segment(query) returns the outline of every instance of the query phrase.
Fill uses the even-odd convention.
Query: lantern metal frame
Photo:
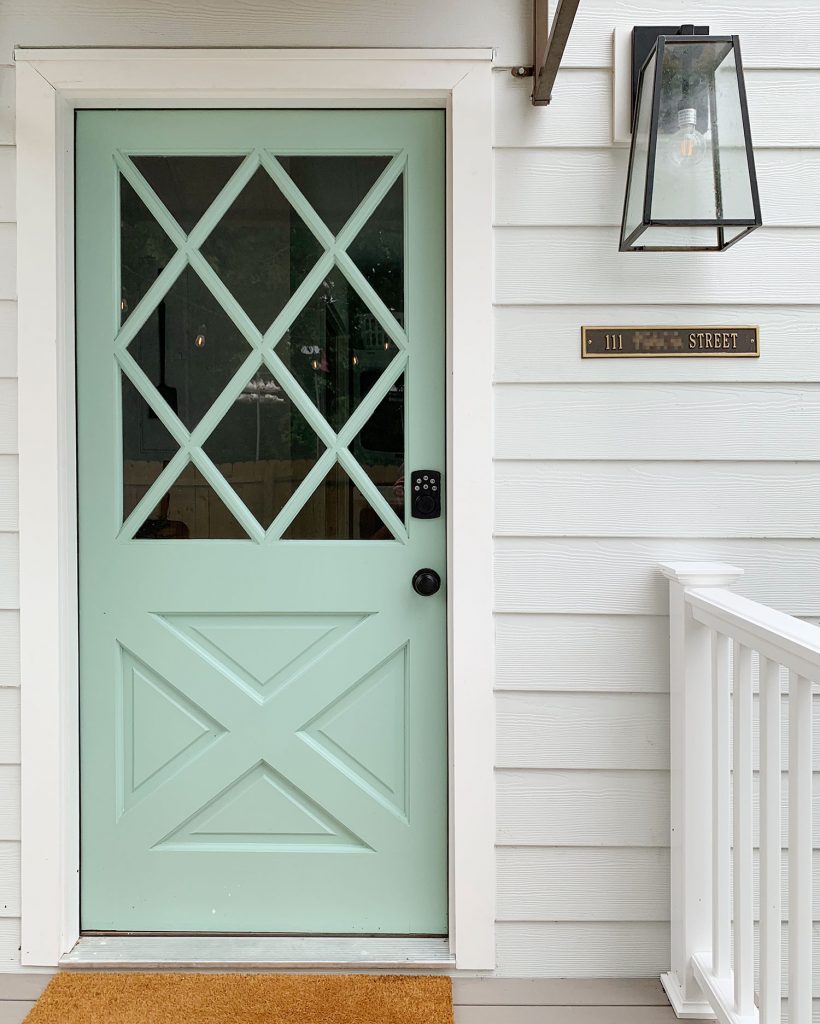
[[[620,252],[721,252],[727,250],[762,225],[762,220],[739,38],[737,35],[660,35],[644,61],[639,76],[633,114],[633,139],[630,152],[619,248]],[[718,217],[703,219],[652,219],[651,215],[659,129],[663,57],[666,46],[689,45],[693,43],[703,44],[724,43],[734,50],[738,90],[753,208],[754,218],[724,218],[721,214],[721,204],[719,176],[716,180]],[[648,154],[641,223],[625,238],[624,233],[636,150],[634,131],[643,90],[646,85],[646,70],[654,56],[656,60],[648,145]],[[716,229],[717,244],[713,246],[638,246],[634,244],[649,227],[711,227]],[[725,228],[747,228],[728,241],[725,237]],[[710,101],[713,124],[715,120],[715,95],[711,89]]]

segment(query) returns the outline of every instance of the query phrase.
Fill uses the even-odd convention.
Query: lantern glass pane
[[[656,58],[654,53],[643,70],[639,84],[637,113],[632,143],[632,154],[625,212],[623,237],[627,238],[643,221],[644,200],[648,159],[649,136]]]
[[[734,49],[730,41],[675,41],[669,38],[664,46],[657,148],[650,220],[692,220],[755,219]]]
[[[719,246],[718,227],[701,225],[685,226],[668,226],[650,225],[634,243],[637,248],[650,250],[654,249],[665,250],[685,249],[689,250],[704,249],[718,250]],[[741,227],[738,231],[745,231]]]
[[[713,133],[717,139],[716,147],[723,218],[754,221],[755,215],[751,179],[742,112],[734,48],[731,48],[724,61],[715,69],[714,86],[716,118]]]

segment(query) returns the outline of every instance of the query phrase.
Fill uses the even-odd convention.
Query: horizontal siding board
[[[501,226],[620,226],[623,210],[624,192],[629,153],[628,149],[611,147],[598,149],[545,149],[533,148],[497,150],[495,156],[495,224]],[[765,224],[770,227],[785,226],[807,227],[820,225],[820,191],[794,187],[795,183],[820,180],[820,150],[760,150],[755,160]]]
[[[551,460],[561,459],[698,460],[815,460],[820,458],[820,433],[808,427],[820,421],[820,386],[757,384],[731,386],[720,384],[656,385],[627,383],[615,388],[600,384],[580,384],[571,388],[556,384],[495,385],[496,457],[500,459]]]
[[[811,228],[761,228],[728,253],[618,253],[618,228],[617,227],[527,227],[495,229],[495,301],[500,304],[578,304],[594,300],[600,303],[677,303],[683,298],[692,303],[818,304],[820,295],[807,284],[820,276],[820,230]]]
[[[0,689],[0,765],[20,764],[20,688],[5,687]]]
[[[507,73],[499,72],[494,76],[495,98],[494,143],[500,148],[555,147],[593,147],[610,146],[612,138],[612,77],[609,69],[580,69],[565,66],[559,71],[554,90],[554,102],[548,106],[533,109],[529,101],[532,85],[528,79],[514,79]],[[753,138],[756,148],[815,148],[820,146],[820,69],[746,69],[745,75]],[[638,24],[649,24],[640,10]]]
[[[0,378],[0,454],[16,454],[18,444],[17,411],[17,380],[6,378]]]
[[[498,873],[497,892],[498,920],[511,921],[614,920],[669,920],[670,863],[668,850],[663,848],[611,848],[499,847],[497,854]],[[815,851],[813,862],[814,883],[812,897],[813,919],[820,922],[820,851]],[[781,874],[783,921],[788,921],[788,857],[784,850]],[[759,921],[759,855],[754,853],[754,916]]]
[[[669,842],[669,775],[663,771],[579,771],[498,770],[497,775],[497,825],[499,846],[588,846],[667,847]]]
[[[14,143],[15,139],[15,74],[13,66],[0,67],[0,145],[9,145]],[[4,55],[0,50],[0,64],[11,63],[11,54]],[[0,20],[0,24],[7,24],[7,19],[4,11],[4,17]]]
[[[498,382],[582,382],[704,382],[749,381],[820,382],[820,347],[811,340],[820,334],[820,308],[811,306],[719,305],[702,306],[671,304],[661,305],[499,306],[494,311],[495,333],[495,377]],[[606,326],[711,325],[758,325],[761,333],[761,357],[754,359],[647,358],[641,359],[581,359],[581,326]]]
[[[809,541],[617,539],[500,538],[496,542],[495,573],[496,606],[498,612],[653,615],[668,614],[668,582],[657,567],[663,561],[722,561],[739,566],[747,573],[735,584],[734,591],[793,615],[817,615],[820,608],[820,543]]]
[[[656,976],[669,969],[669,924],[657,922],[499,922],[496,933],[498,972],[501,976],[520,976],[568,978],[590,976],[621,978]]]
[[[14,146],[0,145],[0,222],[12,222],[16,220],[16,152]]]
[[[771,0],[744,0],[742,5],[733,0],[723,0],[717,3],[706,0],[690,0],[684,9],[690,21],[709,25],[714,34],[740,34],[745,67],[798,67],[815,68],[820,66],[820,11],[812,4],[779,5]],[[586,0],[579,8],[562,65],[585,67],[606,67],[612,63],[612,27],[630,30],[635,23],[668,25],[680,23],[682,7],[677,0],[642,0],[638,9],[635,4],[614,4],[609,0]],[[776,25],[776,31],[761,31],[761,25]],[[529,60],[526,53],[516,59]]]
[[[16,533],[0,533],[0,610],[12,610],[19,608],[19,580],[18,537]]]
[[[669,917],[669,850],[661,848],[570,848],[504,847],[498,849],[497,916],[500,921],[667,921]]]
[[[666,694],[646,694],[509,693],[496,695],[497,742],[496,747],[496,765],[501,768],[580,769],[625,769],[640,770],[669,768],[669,702]]]
[[[0,918],[20,917],[20,843],[15,841],[0,841]],[[2,985],[0,985],[0,998],[2,998]]]
[[[16,225],[12,223],[0,223],[0,300],[16,300]]]
[[[115,5],[99,0],[46,0],[33,5],[25,0],[7,0],[0,28],[0,61],[10,61],[13,46],[23,40],[27,46],[74,46],[357,47],[451,47],[498,46],[505,61],[519,61],[531,48],[529,27],[532,15],[523,0],[484,0],[478,8],[467,0],[450,0],[445,5],[434,0],[353,0],[345,4],[328,1],[298,5],[289,0],[213,0],[200,4],[192,0],[176,0],[147,4],[134,0],[119,0]]]
[[[64,46],[121,45],[126,38],[129,45],[272,46],[496,46],[499,65],[530,63],[532,58],[529,28],[532,10],[521,0],[467,4],[465,0],[440,4],[407,0],[386,4],[370,0],[359,0],[344,7],[328,3],[297,7],[285,1],[240,0],[231,6],[223,0],[198,5],[191,0],[174,0],[159,6],[120,2],[112,7],[101,0],[53,0],[33,6],[23,0],[8,0],[0,27],[0,60],[10,60],[12,45],[22,39],[29,45],[52,45],[56,39]],[[691,0],[685,11],[693,21],[708,23],[715,33],[740,33],[745,66],[820,67],[820,18],[813,5],[778,6],[770,0],[749,0],[741,7],[727,0],[717,4]],[[636,8],[634,4],[613,5],[610,0],[585,0],[579,9],[563,62],[567,66],[606,68],[612,63],[612,27],[631,29],[634,24],[679,24],[682,10],[677,0],[652,0]],[[776,24],[777,31],[760,31],[766,22]]]
[[[18,522],[18,471],[16,455],[0,455],[0,532],[13,531],[17,530]]]
[[[500,536],[629,536],[817,538],[820,534],[820,463],[626,462],[511,462],[496,464],[495,529]]]
[[[0,765],[0,840],[20,840],[20,766]],[[4,956],[2,934],[0,934],[0,964]]]
[[[17,373],[17,310],[16,303],[8,300],[0,300],[0,378],[15,378]]]
[[[15,687],[20,685],[19,613],[16,610],[0,610],[0,687]]]
[[[502,615],[496,615],[496,687],[500,690],[666,692],[669,686],[668,620],[658,617],[645,616],[539,615]]]
[[[20,960],[20,922],[18,918],[0,918],[0,972],[19,968]]]

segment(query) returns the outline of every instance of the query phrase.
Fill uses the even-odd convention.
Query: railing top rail
[[[714,587],[694,587],[685,589],[684,599],[698,621],[740,642],[816,683],[820,683],[820,627],[786,614],[722,588]]]

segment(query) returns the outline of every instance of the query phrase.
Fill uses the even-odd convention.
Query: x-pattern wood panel
[[[388,627],[377,614],[322,615],[300,616],[328,632],[318,645],[308,637],[302,660],[297,656],[278,679],[275,689],[266,695],[249,687],[231,656],[203,642],[201,631],[210,618],[217,625],[223,616],[152,615],[148,633],[141,625],[120,649],[122,687],[134,686],[128,671],[135,659],[129,650],[151,644],[151,668],[135,660],[192,713],[210,726],[193,758],[187,746],[167,763],[155,784],[121,792],[120,804],[135,831],[148,827],[156,836],[154,848],[214,850],[228,845],[244,849],[337,851],[342,848],[371,849],[374,824],[381,837],[409,823],[402,807],[385,798],[384,788],[392,780],[380,778],[374,787],[372,767],[340,753],[314,725],[361,694],[367,704],[373,677],[403,654],[408,640],[401,622]],[[290,836],[277,825],[265,833],[264,814],[257,824],[257,838],[252,841],[237,834],[221,840],[202,831],[212,816],[243,795],[244,788],[264,782],[296,807],[316,820],[320,838]],[[393,723],[358,708],[357,715],[366,738],[368,719],[376,730],[394,729],[399,757],[404,758],[407,723],[402,709]],[[134,733],[133,700],[123,702],[123,735],[132,739],[122,747],[122,756],[133,758],[136,748],[151,749],[151,725],[143,736]],[[294,621],[294,615],[264,615],[270,629]],[[234,625],[254,629],[260,616],[232,615]],[[159,786],[172,795],[158,805],[149,798]],[[398,682],[405,688],[406,664],[402,656],[396,665]],[[207,792],[195,793],[194,777],[209,779]],[[173,671],[181,651],[191,667],[185,671]],[[122,784],[129,779],[127,764],[120,769]],[[175,808],[173,819],[163,817],[166,808]],[[174,687],[162,682],[173,675]],[[361,795],[351,800],[351,787]],[[332,656],[334,669],[327,671]]]
[[[124,522],[119,539],[129,540],[189,463],[193,463],[254,542],[278,541],[335,463],[339,463],[397,540],[407,541],[405,526],[348,448],[408,365],[408,342],[406,333],[346,251],[405,169],[406,153],[396,153],[338,234],[334,236],[273,154],[259,148],[247,156],[188,235],[125,153],[118,152],[114,159],[119,170],[178,249],[119,330],[113,350],[119,365],[180,447]],[[264,169],[325,250],[266,331],[261,333],[199,250],[203,244],[259,168]],[[249,344],[249,354],[203,417],[189,432],[132,355],[128,346],[188,265],[196,272]],[[399,350],[367,395],[336,433],[274,350],[333,267],[337,266]],[[326,448],[268,528],[262,527],[202,447],[254,374],[266,366]]]

